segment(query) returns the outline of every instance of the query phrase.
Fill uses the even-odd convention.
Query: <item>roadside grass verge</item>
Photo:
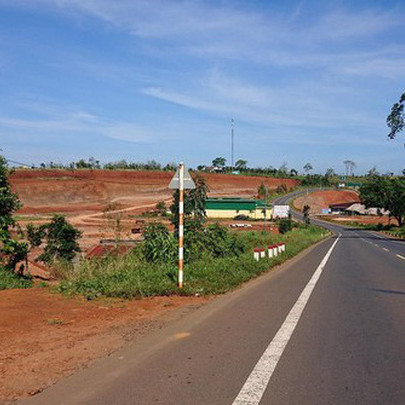
[[[32,286],[32,280],[17,275],[1,267],[0,268],[0,290],[12,289],[21,288],[28,288]]]
[[[124,256],[110,256],[105,258],[86,260],[82,262],[80,268],[66,280],[62,280],[58,290],[66,294],[80,294],[89,299],[94,299],[101,296],[109,297],[132,298],[163,295],[197,295],[222,294],[235,288],[244,282],[293,257],[303,250],[324,238],[329,234],[326,230],[312,226],[305,228],[300,226],[283,235],[276,235],[265,232],[244,232],[236,235],[246,245],[246,252],[238,256],[214,258],[210,255],[204,254],[200,259],[185,265],[185,281],[184,288],[180,290],[176,287],[177,273],[176,263],[166,264],[148,263],[142,254],[141,250],[136,248],[130,253]],[[258,262],[253,260],[253,248],[285,241],[287,250],[276,258],[270,259],[263,259]]]

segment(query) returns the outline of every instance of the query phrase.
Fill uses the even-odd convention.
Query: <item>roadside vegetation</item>
[[[235,288],[244,282],[293,257],[301,251],[325,237],[327,231],[311,226],[296,225],[294,229],[281,235],[276,235],[265,232],[246,232],[233,234],[225,228],[214,224],[205,237],[212,245],[210,246],[199,241],[193,248],[194,241],[186,242],[188,252],[185,267],[185,284],[183,289],[179,290],[176,285],[176,244],[174,239],[166,244],[166,248],[159,254],[149,254],[155,251],[155,247],[144,248],[140,247],[124,256],[110,255],[104,258],[83,261],[79,269],[60,285],[59,290],[67,294],[82,294],[89,300],[100,296],[130,298],[149,296],[178,294],[193,295],[222,294]],[[258,262],[254,261],[252,255],[254,247],[266,246],[279,242],[286,242],[286,252],[273,259],[263,259]],[[168,242],[171,238],[161,226],[155,225],[167,236],[160,236]]]

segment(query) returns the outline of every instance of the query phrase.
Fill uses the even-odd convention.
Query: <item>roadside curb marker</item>
[[[399,254],[396,254],[397,257],[403,260],[405,260],[405,257]]]
[[[286,251],[286,244],[283,242],[280,243],[267,246],[267,257],[270,258],[276,257],[280,254]],[[266,249],[264,248],[254,248],[253,253],[253,259],[257,261],[261,259],[266,257]]]
[[[284,322],[266,349],[257,363],[237,396],[231,405],[258,405],[264,393],[276,367],[296,327],[316,284],[319,279],[330,256],[341,236],[339,233],[339,236],[330,248],[324,257],[300,295],[296,302],[285,319]]]

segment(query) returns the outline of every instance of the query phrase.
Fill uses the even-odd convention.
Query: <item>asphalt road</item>
[[[405,244],[365,231],[322,224],[336,232],[335,236],[319,244],[286,265],[255,280],[243,288],[218,299],[151,337],[129,346],[68,379],[61,382],[23,403],[44,405],[51,404],[211,404],[405,404]]]

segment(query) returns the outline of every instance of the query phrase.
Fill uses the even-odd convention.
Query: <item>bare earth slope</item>
[[[325,191],[320,191],[312,193],[308,195],[301,196],[294,201],[294,205],[298,210],[302,211],[303,205],[309,205],[311,208],[311,214],[317,214],[322,213],[322,209],[328,208],[330,204],[344,203],[351,202],[355,203],[360,201],[359,195],[354,191],[350,190],[327,190]]]
[[[72,212],[85,211],[101,211],[108,202],[118,202],[124,206],[140,205],[150,203],[154,203],[171,197],[171,192],[167,187],[174,173],[170,172],[149,171],[95,170],[61,170],[17,170],[11,177],[12,186],[18,193],[24,205],[20,213]],[[240,176],[208,173],[202,175],[207,181],[212,195],[240,195],[251,196],[255,195],[260,184],[264,182],[271,190],[284,183],[289,188],[296,186],[297,181],[290,179],[280,179],[249,176]]]

